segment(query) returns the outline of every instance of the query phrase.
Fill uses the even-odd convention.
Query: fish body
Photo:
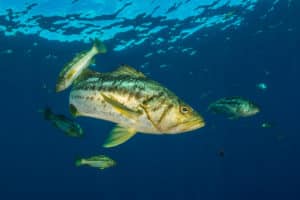
[[[260,110],[258,106],[246,99],[241,97],[226,97],[218,100],[209,105],[209,110],[215,113],[228,115],[230,117],[229,118],[233,119],[243,117],[248,117],[257,114]]]
[[[172,92],[157,82],[150,79],[140,72],[129,66],[121,66],[116,71],[108,73],[101,73],[89,70],[83,73],[72,89],[69,98],[70,110],[73,115],[78,116],[86,116],[105,120],[113,122],[118,125],[114,128],[103,147],[111,147],[116,146],[124,142],[130,138],[137,132],[153,134],[176,134],[194,130],[203,127],[205,124],[203,118],[194,110],[190,106],[180,99]]]
[[[47,108],[42,111],[45,119],[51,121],[53,126],[57,128],[65,133],[65,135],[72,137],[82,137],[83,135],[83,131],[79,124],[76,123],[72,120],[68,118],[63,115],[53,113],[50,108]]]
[[[110,158],[104,155],[100,155],[98,156],[94,156],[87,158],[80,158],[75,161],[75,165],[78,166],[87,165],[91,167],[97,168],[101,170],[111,167],[116,165],[116,162]]]
[[[56,92],[59,92],[64,90],[68,88],[73,82],[81,73],[82,71],[92,64],[94,56],[100,53],[105,53],[106,51],[106,47],[99,40],[95,40],[94,44],[90,50],[86,51],[84,51],[78,54],[67,64],[66,65],[60,73],[57,81],[56,88]]]

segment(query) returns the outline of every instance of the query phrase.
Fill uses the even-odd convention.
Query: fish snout
[[[200,116],[198,116],[191,120],[186,122],[185,124],[184,122],[184,132],[188,131],[192,131],[203,127],[205,126],[205,122],[203,118]]]
[[[204,127],[206,123],[205,124],[205,120],[201,117],[198,117],[200,118],[196,120],[195,125],[199,128],[200,128]]]

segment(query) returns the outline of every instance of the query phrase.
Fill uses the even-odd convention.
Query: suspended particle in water
[[[272,124],[268,122],[263,122],[261,125],[262,128],[271,128],[272,126]]]
[[[224,149],[220,149],[217,153],[218,156],[222,158],[223,158],[225,154]]]

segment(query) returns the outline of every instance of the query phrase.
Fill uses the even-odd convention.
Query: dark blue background
[[[210,37],[196,41],[192,38],[179,45],[191,46],[199,51],[197,56],[191,57],[179,52],[169,52],[165,55],[151,57],[150,67],[141,71],[151,72],[149,76],[165,85],[190,104],[204,116],[207,122],[206,127],[190,133],[173,136],[156,136],[139,134],[125,144],[112,149],[103,149],[101,145],[112,127],[113,123],[87,118],[76,119],[82,126],[86,135],[82,140],[67,137],[44,120],[38,110],[48,105],[57,113],[70,116],[68,109],[68,91],[56,94],[53,91],[57,76],[62,66],[72,58],[74,54],[91,46],[78,43],[61,44],[53,41],[46,41],[33,36],[0,37],[1,49],[14,49],[14,54],[0,54],[1,115],[0,152],[0,199],[19,199],[27,197],[39,197],[45,199],[54,197],[76,199],[94,198],[99,199],[249,199],[299,199],[300,172],[299,147],[299,106],[300,42],[299,15],[295,6],[289,9],[282,2],[279,9],[265,19],[260,19],[264,5],[260,4],[255,12],[246,17],[246,22],[238,29],[231,29],[221,32],[215,29],[206,30]],[[207,106],[213,101],[224,96],[240,95],[249,98],[261,106],[261,113],[254,117],[236,120],[228,120],[221,116],[213,115],[207,112]],[[137,68],[146,61],[143,56],[146,52],[158,50],[146,44],[144,46],[117,53],[110,50],[106,55],[97,56],[97,71],[111,71],[123,62]],[[76,168],[74,162],[75,156],[88,156],[96,154],[106,154],[118,162],[116,167],[102,171],[86,167]],[[261,91],[255,85],[260,82],[266,82],[269,87],[267,91]],[[265,130],[260,126],[263,121],[270,121],[274,127]],[[167,63],[171,64],[170,68],[159,69],[158,65]],[[223,148],[225,153],[224,158],[218,157],[217,152]],[[58,55],[57,59],[44,59],[49,54]],[[114,47],[113,41],[107,41],[108,50]],[[32,46],[33,42],[40,43],[36,48]],[[33,50],[29,55],[25,53],[29,48]]]

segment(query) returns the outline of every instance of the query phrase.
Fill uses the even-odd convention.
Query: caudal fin
[[[82,165],[82,159],[80,158],[76,158],[75,162],[75,166],[79,167],[80,166]]]
[[[97,39],[95,39],[93,44],[93,48],[95,48],[97,52],[98,53],[99,53],[103,54],[107,52],[106,46],[99,40]]]

